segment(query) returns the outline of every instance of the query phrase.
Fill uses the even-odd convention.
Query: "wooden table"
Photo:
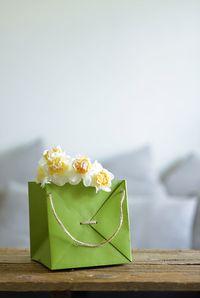
[[[188,250],[183,251],[179,250],[138,250],[133,252],[134,260],[132,264],[116,266],[102,267],[86,269],[51,271],[35,261],[30,261],[29,250],[9,249],[0,249],[0,291],[7,291],[20,292],[45,291],[57,293],[65,291],[68,293],[75,291],[200,291],[200,251]]]

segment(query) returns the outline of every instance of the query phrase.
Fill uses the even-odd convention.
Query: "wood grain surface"
[[[200,251],[190,250],[137,250],[133,252],[134,260],[132,264],[115,266],[101,267],[83,269],[51,271],[39,263],[30,260],[29,250],[23,249],[11,249],[0,249],[0,291],[49,291],[53,292],[64,291],[200,291]]]

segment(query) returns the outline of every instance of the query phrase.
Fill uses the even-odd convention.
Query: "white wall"
[[[82,152],[100,158],[124,150],[128,150],[147,142],[152,143],[159,167],[163,166],[172,158],[192,150],[200,151],[200,4],[200,0],[145,0],[81,0],[77,1],[57,0],[0,0],[0,102],[1,106],[0,121],[0,142],[1,150],[42,135],[48,145],[60,144],[70,153]]]

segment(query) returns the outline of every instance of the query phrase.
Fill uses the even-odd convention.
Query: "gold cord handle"
[[[49,198],[52,211],[55,218],[58,223],[64,232],[76,245],[81,246],[95,248],[95,247],[99,247],[106,244],[107,243],[111,242],[116,235],[117,235],[121,228],[123,221],[123,204],[125,197],[125,192],[123,189],[122,193],[122,197],[120,203],[120,219],[119,224],[117,228],[113,234],[106,240],[104,240],[98,243],[91,243],[83,242],[75,238],[68,230],[60,219],[55,209],[53,201],[53,197],[51,193],[48,194],[48,198]]]

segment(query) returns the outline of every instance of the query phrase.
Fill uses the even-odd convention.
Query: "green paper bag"
[[[52,270],[61,269],[85,267],[98,266],[128,263],[132,261],[129,221],[128,213],[126,184],[125,180],[118,181],[114,180],[112,183],[111,192],[99,191],[97,194],[94,187],[86,187],[81,183],[77,185],[72,185],[67,183],[63,186],[58,186],[54,184],[46,184],[44,188],[34,182],[29,182],[29,208],[30,230],[30,244],[31,258],[43,264]]]

